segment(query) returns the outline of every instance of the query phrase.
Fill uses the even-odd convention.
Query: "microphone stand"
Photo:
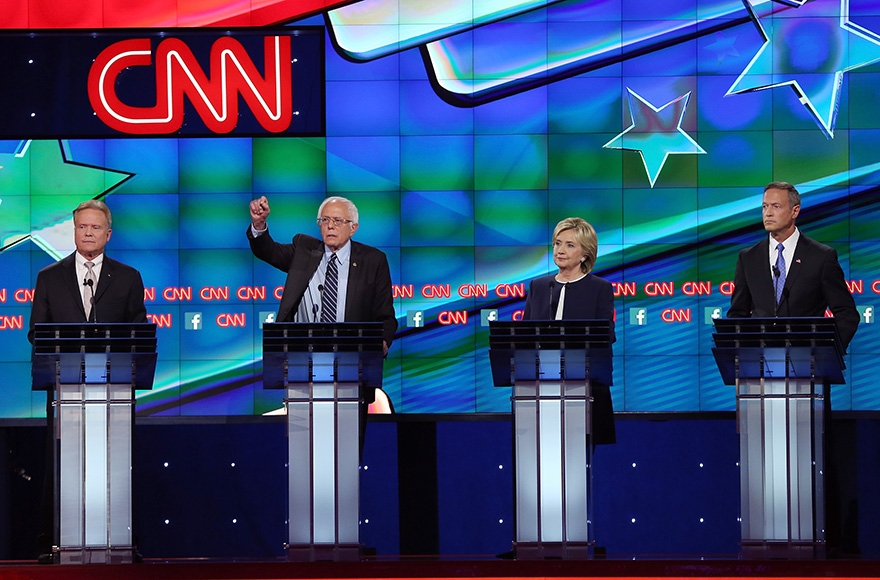
[[[94,281],[91,279],[85,279],[83,283],[84,286],[88,286],[90,294],[89,302],[91,307],[87,322],[97,322],[96,307],[96,302],[94,292]]]
[[[772,268],[774,276],[774,317],[778,317],[779,300],[776,299],[779,294],[778,289],[779,280],[781,273],[779,269],[776,265],[773,265]]]
[[[315,301],[311,293],[310,286],[307,286],[307,290],[312,306],[312,316],[313,320],[311,322],[317,323],[319,320],[318,316],[319,310],[319,303]],[[319,284],[318,287],[319,299],[322,295],[323,291],[323,284]]]

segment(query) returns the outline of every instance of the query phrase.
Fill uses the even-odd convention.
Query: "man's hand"
[[[257,230],[266,230],[266,220],[270,212],[269,202],[265,196],[262,196],[258,199],[252,200],[250,203],[250,211],[253,227]]]

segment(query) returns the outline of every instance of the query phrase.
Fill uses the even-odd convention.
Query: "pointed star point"
[[[764,43],[728,91],[727,95],[784,87],[793,90],[801,104],[805,107],[828,138],[833,138],[837,116],[844,73],[880,61],[880,36],[850,21],[849,12],[849,0],[813,0],[809,2],[784,2],[792,8],[760,18],[749,5],[752,19],[764,39]]]
[[[651,187],[653,187],[669,156],[673,154],[706,154],[705,150],[692,139],[681,127],[690,97],[690,92],[683,95],[658,108],[653,105],[633,90],[628,88],[628,98],[632,123],[629,127],[603,146],[604,148],[628,150],[638,152],[644,165]]]

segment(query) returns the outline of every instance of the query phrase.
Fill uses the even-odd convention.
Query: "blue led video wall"
[[[849,349],[845,385],[834,388],[835,409],[880,410],[873,365],[880,348],[873,312],[880,289],[880,115],[880,3],[833,0],[798,2],[596,0],[465,2],[364,0],[287,25],[317,30],[319,51],[308,53],[323,79],[305,113],[319,124],[281,133],[262,132],[249,117],[248,130],[213,136],[97,136],[85,130],[51,139],[52,122],[37,135],[0,130],[0,419],[41,417],[45,394],[31,392],[28,317],[36,272],[73,250],[72,209],[83,200],[102,197],[113,210],[113,234],[106,253],[141,270],[147,290],[146,308],[160,335],[155,389],[138,393],[138,416],[256,415],[281,408],[281,392],[262,390],[261,323],[274,315],[285,275],[252,257],[245,235],[249,200],[265,194],[271,204],[270,229],[279,241],[301,232],[317,235],[316,208],[328,194],[352,198],[361,213],[355,240],[381,248],[390,260],[399,330],[386,361],[384,384],[398,413],[509,412],[510,389],[493,387],[488,357],[488,320],[510,320],[522,310],[529,279],[555,271],[550,253],[550,232],[561,218],[580,215],[594,225],[600,238],[596,273],[615,283],[616,332],[613,396],[617,412],[733,411],[734,388],[722,384],[711,351],[712,320],[727,311],[737,252],[765,237],[759,212],[763,185],[774,180],[792,181],[802,193],[803,206],[797,223],[806,234],[836,248],[863,321]],[[28,59],[29,44],[0,30],[1,59]],[[39,119],[67,114],[58,101],[47,100],[31,112]],[[0,119],[24,106],[4,91]],[[190,131],[199,111],[187,103],[184,130]]]

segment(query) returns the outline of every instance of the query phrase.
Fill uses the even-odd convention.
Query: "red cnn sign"
[[[260,74],[244,47],[234,37],[222,36],[213,43],[210,53],[210,77],[206,74],[185,42],[174,37],[161,40],[155,51],[156,105],[146,107],[127,106],[117,95],[116,88],[120,75],[126,68],[153,65],[154,58],[150,38],[127,39],[113,44],[101,52],[92,64],[88,79],[88,94],[91,105],[99,118],[109,127],[122,133],[141,135],[174,133],[180,129],[184,121],[184,96],[190,101],[204,124],[212,132],[222,134],[231,132],[238,123],[239,94],[264,130],[275,133],[283,132],[290,126],[292,114],[291,61],[291,41],[289,36],[264,36],[264,75]]]

